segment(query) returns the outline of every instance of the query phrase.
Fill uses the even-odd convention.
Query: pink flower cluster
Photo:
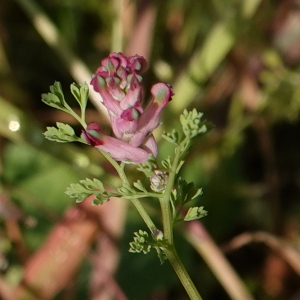
[[[168,103],[174,94],[172,88],[168,85],[164,83],[158,83],[152,86],[151,91],[153,98],[146,108],[142,107],[143,95],[142,78],[141,74],[146,70],[148,66],[144,57],[138,55],[127,57],[120,53],[111,53],[108,58],[102,60],[101,65],[97,70],[91,81],[94,90],[100,94],[103,100],[102,104],[105,106],[109,114],[111,124],[115,137],[113,137],[103,134],[100,127],[97,123],[90,123],[82,134],[82,138],[91,145],[107,153],[117,161],[121,161],[137,163],[144,163],[149,159],[150,155],[157,156],[157,145],[152,132],[159,124],[160,117],[162,110]]]

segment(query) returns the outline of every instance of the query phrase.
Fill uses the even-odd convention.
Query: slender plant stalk
[[[180,152],[178,148],[173,162],[172,169],[169,173],[169,177],[164,194],[164,196],[160,199],[160,203],[162,212],[162,218],[164,230],[164,237],[168,242],[171,246],[173,243],[173,235],[172,216],[170,206],[170,197],[173,187],[175,179],[176,174],[176,170],[178,165],[181,153]]]
[[[174,245],[172,245],[169,249],[165,249],[164,251],[173,268],[185,289],[189,296],[191,300],[202,300],[202,298],[199,293],[197,289],[191,279],[179,256],[178,255]]]
[[[157,228],[153,222],[151,218],[144,208],[141,203],[138,199],[131,199],[131,201],[136,208],[143,219],[147,226],[151,232],[152,233],[154,233],[154,230]]]
[[[170,206],[170,198],[176,176],[176,171],[179,164],[181,155],[180,146],[178,146],[174,159],[172,166],[172,169],[169,173],[169,178],[166,187],[164,195],[160,200],[160,202],[162,213],[162,217],[164,233],[164,237],[168,244],[168,247],[164,249],[164,253],[165,253],[173,268],[185,289],[189,296],[191,300],[203,300],[191,279],[179,256],[178,255],[174,244],[173,233],[173,221],[172,214]]]
[[[134,199],[130,199],[133,204],[136,208],[144,221],[151,232],[152,234],[156,228],[155,224],[154,223],[149,215],[141,203],[137,198],[132,198]],[[103,155],[113,166],[114,167],[123,183],[128,184],[129,184],[129,182],[126,175],[124,171],[124,164],[119,164],[106,153],[100,150],[100,151]]]

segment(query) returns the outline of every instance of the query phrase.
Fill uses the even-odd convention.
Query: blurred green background
[[[115,264],[106,280],[96,277],[100,274],[97,257],[105,260],[105,251],[110,251],[101,240],[105,233],[105,228],[85,242],[86,248],[77,260],[78,265],[64,286],[47,296],[43,292],[9,298],[10,291],[16,292],[32,261],[53,231],[65,217],[66,211],[75,205],[64,193],[68,185],[81,179],[97,177],[112,186],[115,179],[110,167],[95,150],[83,146],[52,143],[44,139],[42,132],[57,121],[68,123],[80,132],[78,124],[68,116],[44,105],[40,95],[47,92],[54,81],[60,81],[68,98],[73,103],[68,89],[72,82],[89,81],[92,73],[111,51],[121,51],[128,55],[140,54],[146,57],[150,66],[144,80],[147,100],[151,84],[162,81],[172,84],[175,96],[163,113],[163,124],[156,134],[159,141],[161,131],[176,126],[183,108],[198,108],[214,126],[208,134],[197,141],[190,152],[183,170],[183,176],[205,192],[198,200],[209,213],[202,223],[219,248],[223,252],[254,299],[271,300],[300,300],[300,267],[287,258],[282,248],[287,247],[299,258],[300,182],[300,2],[296,0],[225,0],[221,1],[191,0],[150,1],[146,0],[59,0],[0,0],[0,254],[0,298],[9,299],[188,299],[184,291],[167,262],[162,267],[154,253],[134,255],[127,251],[133,232],[145,227],[130,206],[118,228]],[[204,299],[233,299],[205,262],[178,230],[176,240],[179,251]],[[88,106],[87,119],[101,123],[109,129],[105,116],[92,103]],[[160,157],[172,152],[172,148],[161,139]],[[273,238],[278,244],[257,236],[260,231]],[[107,286],[114,290],[116,296],[104,295]],[[150,202],[148,207],[151,212],[156,205]],[[139,176],[133,171],[132,178]]]

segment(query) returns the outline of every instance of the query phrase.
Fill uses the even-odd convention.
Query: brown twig
[[[153,5],[152,1],[146,0],[148,1],[142,1],[139,10],[138,18],[134,27],[135,29],[125,50],[125,55],[133,55],[138,54],[144,56],[149,62],[149,59],[152,47],[152,39],[155,21],[156,16],[156,12],[157,6]]]
[[[300,252],[290,245],[284,241],[277,237],[269,233],[260,231],[259,232],[249,233],[244,233],[238,236],[233,239],[224,247],[224,251],[232,251],[245,246],[252,243],[262,243],[266,245],[279,254],[291,267],[300,277]]]
[[[209,234],[204,227],[199,221],[192,221],[187,223],[185,237],[201,256],[208,265],[214,274],[228,294],[233,300],[255,300],[249,293],[241,280],[227,260],[222,252],[212,239]]]

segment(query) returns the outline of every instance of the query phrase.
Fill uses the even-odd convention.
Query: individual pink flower
[[[94,90],[100,94],[103,100],[103,104],[109,113],[111,125],[116,138],[103,135],[99,126],[96,128],[95,124],[87,128],[83,135],[88,143],[108,153],[116,160],[121,161],[130,161],[136,163],[147,162],[150,154],[157,156],[157,146],[154,138],[152,132],[160,123],[159,119],[163,108],[167,105],[174,93],[169,85],[162,83],[158,83],[152,86],[151,93],[153,97],[148,106],[144,109],[142,105],[143,95],[142,78],[141,74],[149,67],[144,57],[138,55],[127,57],[120,53],[111,53],[108,58],[102,60],[101,65],[97,70],[91,81]],[[98,139],[93,134],[97,133]],[[115,150],[119,147],[119,151]],[[146,157],[144,153],[148,154]]]
[[[83,131],[81,136],[86,142],[94,147],[107,153],[114,159],[117,161],[131,161],[135,163],[143,163],[147,161],[149,157],[149,152],[140,148],[135,147],[123,141],[113,137],[103,134],[100,127],[97,123],[90,123],[84,131]]]

